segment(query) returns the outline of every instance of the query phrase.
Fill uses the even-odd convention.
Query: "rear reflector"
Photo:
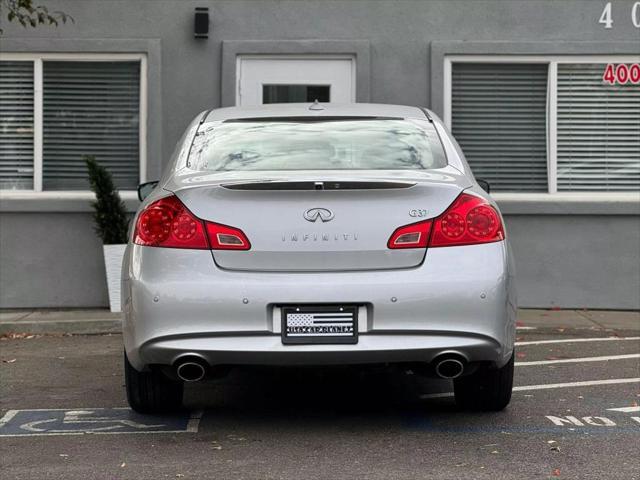
[[[388,249],[439,247],[488,243],[504,240],[505,236],[504,229],[500,215],[491,204],[484,199],[471,194],[462,193],[444,213],[437,218],[400,227],[391,236],[388,242]]]
[[[398,228],[391,236],[388,242],[388,248],[392,249],[415,248],[426,248],[432,225],[432,221],[429,220],[408,225]]]
[[[156,201],[147,206],[139,215],[136,224],[134,234],[134,244],[155,247],[177,248],[206,250],[210,249],[237,250],[250,250],[250,244],[247,238],[241,230],[228,226],[201,220],[188,210],[176,196],[169,196]]]

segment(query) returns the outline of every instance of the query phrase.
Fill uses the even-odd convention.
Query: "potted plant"
[[[128,220],[125,206],[114,185],[112,176],[103,166],[99,165],[94,156],[86,156],[85,160],[88,170],[91,189],[96,194],[96,199],[92,204],[94,211],[95,230],[98,236],[102,238],[110,308],[111,312],[121,312],[120,296],[121,284],[120,286],[122,261],[127,241]]]

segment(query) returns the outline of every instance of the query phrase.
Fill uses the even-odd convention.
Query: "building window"
[[[451,75],[448,84],[450,103],[445,106],[445,116],[454,135],[462,147],[475,175],[490,182],[494,191],[513,192],[637,191],[640,187],[640,89],[637,84],[610,85],[602,80],[608,63],[638,63],[640,59],[570,57],[520,59],[476,56],[466,58],[449,58]]]
[[[475,175],[490,182],[494,191],[527,191],[546,192],[548,188],[547,180],[546,129],[547,65],[531,64],[458,63],[453,65],[452,76],[452,133],[460,144]]]
[[[330,102],[330,85],[263,85],[263,104],[282,103],[299,103],[312,102],[316,101],[326,103]]]
[[[34,155],[33,157],[34,143],[33,127],[34,119],[34,101],[33,62],[23,61],[0,61],[0,189],[33,189]]]
[[[141,81],[142,62],[140,58],[125,56],[121,59],[112,57],[78,58],[67,55],[45,55],[23,60],[0,59],[0,136],[2,143],[0,150],[0,188],[13,190],[56,191],[88,190],[89,186],[83,156],[92,155],[112,173],[116,186],[121,189],[134,189],[141,179]]]
[[[557,76],[557,191],[619,191],[640,189],[640,85],[612,85],[602,82],[602,76],[607,64],[558,64]]]

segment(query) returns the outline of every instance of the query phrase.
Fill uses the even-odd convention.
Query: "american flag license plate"
[[[320,306],[286,306],[282,308],[282,341],[286,344],[319,343],[329,344],[336,343],[357,343],[357,306],[344,305],[340,306],[318,305]]]

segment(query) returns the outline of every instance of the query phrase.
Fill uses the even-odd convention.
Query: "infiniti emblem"
[[[303,215],[306,220],[310,222],[316,222],[319,218],[323,222],[331,221],[334,217],[334,213],[330,210],[325,208],[312,208],[305,211]]]

